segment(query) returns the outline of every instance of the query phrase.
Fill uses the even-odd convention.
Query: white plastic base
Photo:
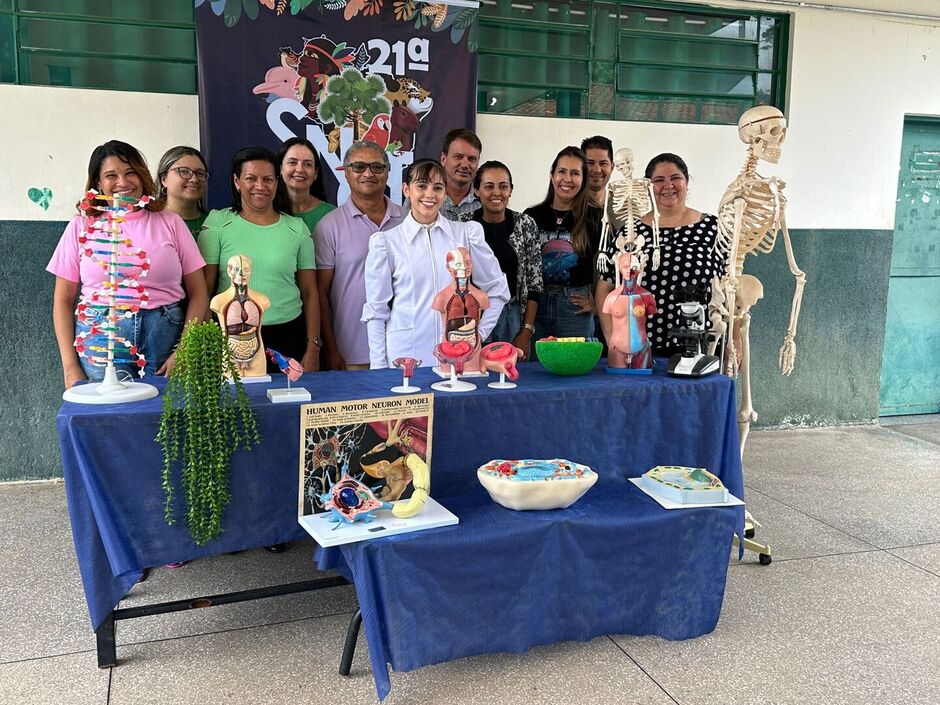
[[[390,388],[390,391],[401,394],[406,394],[415,393],[421,391],[421,388],[413,385],[403,385],[397,386]]]
[[[291,388],[285,388],[271,389],[267,390],[267,397],[273,403],[302,402],[311,401],[311,395],[309,391],[301,387],[293,387]]]
[[[505,379],[505,374],[501,372],[499,381],[495,382],[488,383],[488,388],[501,389],[511,389],[516,388],[516,384],[512,382],[507,382]]]
[[[263,383],[272,382],[272,377],[268,374],[258,376],[240,376],[240,380],[242,384]],[[229,379],[230,384],[234,383],[233,379]]]
[[[84,404],[109,404],[124,403],[144,400],[158,396],[158,389],[150,384],[135,382],[122,383],[117,387],[103,383],[92,383],[77,385],[65,391],[61,397],[66,401]]]
[[[454,380],[449,379],[431,384],[431,388],[438,391],[451,392],[467,392],[475,390],[477,387],[472,383],[460,380]]]

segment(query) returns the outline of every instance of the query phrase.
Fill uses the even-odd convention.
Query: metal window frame
[[[134,61],[158,64],[176,64],[197,67],[198,61],[196,50],[195,21],[195,9],[191,2],[185,3],[193,9],[193,18],[191,22],[181,22],[89,16],[78,14],[19,9],[19,0],[12,0],[10,10],[0,10],[0,15],[12,17],[14,83],[9,85],[46,85],[28,80],[24,81],[24,72],[21,65],[30,55],[39,56],[55,56],[82,59],[100,59],[120,61]],[[49,20],[72,23],[76,25],[102,24],[118,26],[191,31],[194,51],[192,59],[151,54],[134,54],[88,50],[62,50],[53,48],[21,46],[20,37],[20,19]],[[94,86],[69,86],[76,88],[85,88],[101,90],[113,90],[106,87]],[[195,93],[181,93],[181,95],[189,95],[198,94],[198,78],[194,83]]]
[[[769,76],[773,105],[786,111],[789,54],[792,19],[790,13],[768,12],[757,9],[740,9],[657,0],[633,2],[629,0],[587,0],[590,20],[586,23],[574,25],[482,14],[488,9],[481,4],[480,27],[538,30],[575,34],[588,33],[588,57],[577,56],[569,59],[587,63],[587,86],[583,88],[559,84],[541,85],[513,81],[508,79],[478,82],[478,93],[487,86],[500,87],[529,88],[547,93],[554,90],[581,91],[583,100],[589,98],[593,84],[593,68],[595,64],[612,65],[615,73],[614,96],[615,105],[612,116],[603,116],[591,112],[590,105],[583,115],[554,117],[565,119],[616,119],[616,101],[618,96],[643,95],[661,98],[657,122],[677,122],[664,119],[665,101],[672,98],[697,98],[697,116],[701,116],[701,101],[721,99],[739,103],[756,100],[758,76]],[[702,16],[737,18],[757,18],[758,34],[755,39],[687,35],[676,32],[616,28],[616,60],[595,60],[594,22],[595,8],[600,5],[614,5],[621,11],[661,10],[671,12],[685,12]],[[630,66],[711,73],[739,72],[751,75],[752,89],[750,96],[715,93],[643,89],[617,90],[616,73],[621,66]],[[753,66],[723,65],[690,62],[626,59],[620,58],[620,43],[623,37],[631,37],[701,43],[711,46],[752,46],[756,50]],[[757,53],[760,42],[760,28],[765,17],[776,21],[772,68],[760,69]],[[508,58],[554,58],[543,54],[510,49],[488,50],[480,46],[479,54]],[[700,124],[685,122],[680,124]]]

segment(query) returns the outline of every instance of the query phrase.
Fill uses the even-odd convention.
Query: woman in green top
[[[303,138],[295,137],[284,141],[276,156],[276,166],[279,179],[286,187],[290,200],[293,214],[303,220],[312,234],[320,219],[336,207],[325,201],[325,195],[319,157],[312,143]]]
[[[199,150],[186,146],[177,146],[168,150],[160,160],[157,172],[157,196],[166,200],[166,209],[180,215],[197,241],[207,215],[205,200],[208,172],[205,160]]]
[[[210,211],[198,242],[199,248],[206,262],[206,281],[212,294],[227,290],[231,285],[226,263],[235,255],[246,255],[251,261],[252,270],[249,288],[267,296],[272,304],[263,314],[261,333],[265,345],[300,361],[306,371],[319,370],[320,334],[320,319],[313,244],[308,228],[303,221],[290,215],[290,204],[284,185],[276,177],[274,153],[263,147],[248,147],[236,152],[232,162],[232,208]],[[269,372],[277,372],[277,367],[268,361]]]

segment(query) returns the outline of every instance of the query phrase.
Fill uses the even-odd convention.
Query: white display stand
[[[512,382],[507,382],[505,379],[505,373],[500,373],[500,377],[499,381],[495,382],[491,382],[486,385],[490,388],[499,389],[512,389],[517,387],[517,384]]]
[[[311,401],[311,395],[309,391],[302,387],[285,388],[271,389],[267,390],[267,397],[273,403],[300,402],[306,402]]]
[[[406,394],[415,393],[421,390],[421,388],[410,383],[411,377],[403,377],[403,381],[402,385],[397,386],[390,388],[390,391],[401,394]]]
[[[114,365],[110,364],[106,367],[104,380],[99,383],[90,383],[77,385],[65,390],[62,396],[63,400],[83,404],[107,404],[124,403],[145,400],[156,396],[160,393],[155,386],[130,380],[126,382],[118,381]]]
[[[665,509],[693,509],[707,507],[743,506],[744,502],[733,495],[729,493],[727,501],[722,503],[703,503],[699,504],[687,503],[685,504],[674,501],[650,491],[642,485],[640,477],[632,477],[627,479],[642,492],[653,499]]]
[[[239,378],[242,384],[265,383],[272,381],[272,377],[268,374],[257,376],[240,376]],[[234,379],[229,379],[229,384],[234,384]]]
[[[410,518],[404,519],[395,517],[390,510],[378,510],[375,515],[375,520],[369,523],[358,521],[351,524],[342,522],[338,523],[330,521],[331,511],[298,517],[299,523],[316,541],[320,546],[331,547],[386,536],[390,536],[458,524],[459,518],[429,496],[420,513]],[[409,502],[411,500],[399,500],[396,504]]]

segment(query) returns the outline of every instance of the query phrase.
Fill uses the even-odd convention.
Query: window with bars
[[[0,83],[10,83],[189,94],[197,93],[194,3],[190,0],[0,0]]]
[[[692,123],[734,124],[746,109],[761,103],[784,108],[789,25],[787,15],[743,11],[661,2],[616,2],[597,0],[481,0],[479,36],[478,113]]]

